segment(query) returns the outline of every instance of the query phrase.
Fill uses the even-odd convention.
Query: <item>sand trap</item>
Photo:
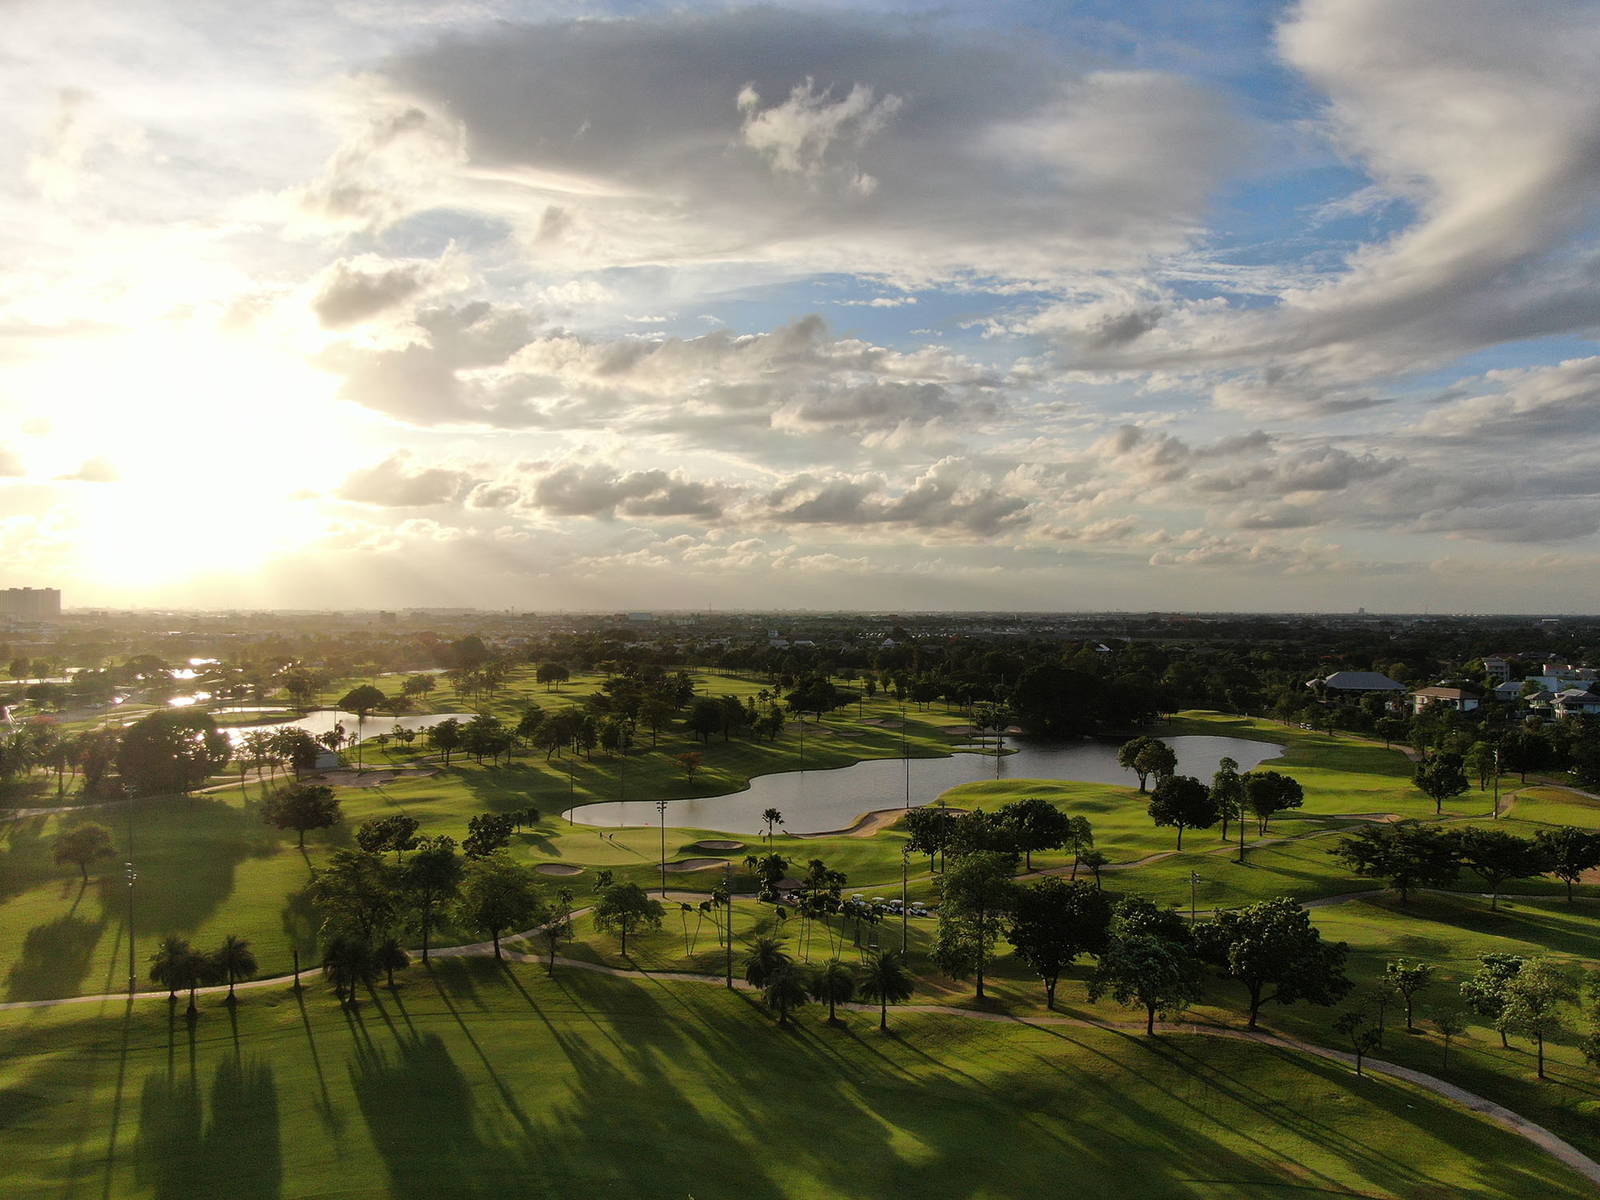
[[[551,876],[573,876],[583,872],[583,868],[569,864],[555,863],[539,863],[534,866],[534,870],[538,873]]]
[[[862,724],[880,727],[890,729],[898,729],[902,727],[903,723],[897,720],[886,718],[864,718],[859,722]]]
[[[665,864],[666,871],[673,873],[682,873],[720,868],[727,864],[728,860],[720,858],[692,858],[684,860],[672,861]]]
[[[692,848],[710,851],[733,852],[745,849],[746,843],[730,840],[708,839],[693,843]]]
[[[358,772],[353,769],[328,771],[306,778],[337,787],[371,788],[416,779],[426,778],[438,774],[438,768],[402,769],[366,769]]]

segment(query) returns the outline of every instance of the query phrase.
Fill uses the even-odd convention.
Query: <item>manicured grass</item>
[[[1308,1191],[1381,1197],[1578,1197],[1593,1191],[1544,1152],[1425,1092],[1289,1051],[1185,1035],[1150,1040],[1095,1029],[1000,1026],[950,1016],[893,1014],[894,1036],[880,1037],[869,1014],[849,1014],[844,1029],[828,1029],[811,1008],[785,1033],[745,997],[715,987],[613,981],[568,969],[547,980],[540,969],[478,962],[411,971],[401,989],[342,1014],[318,988],[297,1000],[281,989],[251,992],[232,1017],[213,1000],[192,1032],[158,1000],[91,1013],[57,1010],[0,1016],[0,1193],[19,1199],[96,1197],[473,1197],[498,1195],[660,1197],[1014,1197],[1071,1193],[1087,1197],[1267,1197]]]

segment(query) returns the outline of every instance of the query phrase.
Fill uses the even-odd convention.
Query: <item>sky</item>
[[[1600,10],[1586,0],[1065,0],[764,6],[567,2],[133,3],[13,0],[0,69],[0,298],[0,586],[61,586],[67,607],[636,609],[1597,611],[1600,562]]]

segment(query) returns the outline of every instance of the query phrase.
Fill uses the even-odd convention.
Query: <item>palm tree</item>
[[[357,985],[364,983],[370,985],[375,975],[376,966],[373,948],[365,940],[347,935],[338,935],[331,939],[325,947],[322,966],[324,976],[334,987],[341,1004],[355,1003]]]
[[[774,826],[781,826],[784,822],[781,811],[774,807],[768,807],[762,814],[761,818],[766,827],[766,839],[770,847],[773,834]]]
[[[407,968],[411,960],[409,954],[397,938],[390,936],[379,944],[374,955],[374,965],[386,973],[387,985],[391,991],[395,989],[394,970]]]
[[[792,958],[781,949],[777,940],[770,937],[762,937],[757,939],[744,963],[744,976],[747,982],[757,988],[765,988],[772,975],[779,969],[792,965]]]
[[[258,968],[257,960],[251,949],[248,941],[229,934],[211,957],[216,973],[226,979],[229,989],[226,1003],[235,1004],[235,983],[237,979],[246,979],[255,974]]]
[[[900,1003],[910,998],[915,989],[915,978],[906,966],[903,958],[898,952],[886,950],[870,957],[864,966],[857,988],[864,999],[880,1001],[880,1031],[887,1032],[887,1008],[890,1003]]]
[[[154,982],[169,988],[169,1004],[176,1004],[178,990],[186,985],[193,970],[192,961],[196,953],[187,939],[168,934],[161,942],[157,950],[150,960],[149,978]]]
[[[835,956],[812,973],[809,985],[810,995],[819,1002],[826,1001],[829,1007],[828,1024],[839,1024],[836,1015],[836,1004],[850,1002],[856,990],[856,978],[853,970]]]
[[[787,961],[771,972],[762,988],[765,1003],[778,1012],[780,1026],[788,1025],[788,1012],[805,1004],[810,996],[806,980],[800,970]]]

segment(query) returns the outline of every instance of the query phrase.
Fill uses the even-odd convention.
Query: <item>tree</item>
[[[1436,815],[1442,814],[1442,801],[1464,793],[1469,789],[1470,783],[1464,769],[1461,756],[1453,753],[1431,751],[1426,753],[1413,771],[1413,784],[1435,802]]]
[[[572,918],[574,895],[571,889],[563,887],[557,890],[555,902],[541,928],[548,952],[547,972],[553,974],[557,949],[561,941],[568,939],[573,935]]]
[[[451,753],[461,746],[463,738],[463,727],[458,719],[450,718],[432,725],[426,733],[431,746],[443,755],[443,764],[448,768]]]
[[[115,845],[111,831],[106,826],[90,821],[66,829],[57,835],[53,844],[53,860],[58,865],[79,865],[82,881],[87,882],[87,866],[92,862],[113,857],[115,853]]]
[[[1362,1064],[1364,1056],[1380,1042],[1380,1035],[1377,1029],[1371,1027],[1368,1014],[1357,1011],[1347,1011],[1339,1016],[1334,1023],[1334,1029],[1350,1042],[1355,1059],[1355,1070],[1358,1077],[1362,1075]]]
[[[1240,777],[1244,790],[1245,803],[1257,818],[1259,832],[1263,837],[1267,832],[1270,818],[1275,812],[1303,807],[1304,793],[1301,784],[1293,778],[1274,771],[1252,771]]]
[[[392,992],[395,988],[394,972],[408,967],[411,961],[411,957],[398,938],[392,936],[386,938],[377,945],[373,952],[374,967],[385,971],[387,986]]]
[[[340,821],[340,803],[331,787],[324,785],[297,784],[268,797],[262,809],[264,822],[283,830],[293,829],[298,833],[299,847],[303,849],[305,833],[310,830],[332,827]]]
[[[702,764],[703,760],[701,753],[691,751],[674,756],[673,760],[677,763],[684,773],[687,782],[692,784],[695,776]]]
[[[310,891],[313,903],[322,916],[322,927],[325,934],[351,933],[370,944],[392,929],[399,917],[400,898],[396,891],[396,873],[375,852],[335,850],[326,866],[314,871]]]
[[[784,821],[781,811],[774,807],[768,807],[761,815],[761,819],[765,827],[765,836],[770,848],[774,827],[783,825]]]
[[[1230,821],[1237,820],[1243,823],[1245,787],[1242,776],[1238,773],[1238,762],[1230,757],[1222,757],[1219,762],[1219,770],[1213,775],[1210,791],[1219,813],[1221,826],[1221,840],[1227,841]]]
[[[778,1013],[780,1026],[788,1025],[788,1012],[805,1004],[810,997],[807,980],[802,972],[792,964],[786,964],[771,972],[762,988],[764,1002]]]
[[[1183,834],[1186,828],[1207,828],[1216,823],[1218,816],[1217,807],[1205,785],[1196,778],[1185,776],[1170,776],[1159,781],[1150,796],[1148,807],[1149,814],[1156,825],[1176,827],[1178,831],[1177,848],[1181,851]]]
[[[357,734],[355,740],[358,771],[362,769],[362,746],[361,741],[365,718],[373,711],[383,707],[388,703],[388,699],[382,691],[369,684],[362,684],[348,692],[338,703],[338,707],[344,711],[356,713],[358,720]]]
[[[1149,934],[1115,937],[1100,958],[1088,987],[1090,999],[1097,1000],[1107,993],[1124,1006],[1143,1007],[1146,1013],[1146,1033],[1153,1034],[1154,1017],[1182,1011],[1199,996],[1200,974],[1197,964],[1184,946]]]
[[[1332,853],[1357,876],[1382,880],[1399,891],[1403,903],[1408,903],[1410,889],[1421,886],[1446,886],[1458,877],[1460,864],[1453,835],[1434,826],[1404,821],[1389,825],[1369,825],[1339,840]]]
[[[909,835],[907,845],[912,852],[929,855],[930,863],[936,855],[942,856],[947,847],[957,816],[941,803],[909,809],[901,820]]]
[[[709,742],[711,735],[719,731],[723,724],[722,706],[715,698],[701,697],[694,702],[686,719],[687,728],[705,743]]]
[[[1046,662],[1034,665],[1023,671],[1011,692],[1010,705],[1021,721],[1032,731],[1045,737],[1066,737],[1086,734],[1096,728],[1106,717],[1103,681],[1089,673]]]
[[[1464,1034],[1467,1029],[1467,1024],[1461,1011],[1456,1009],[1445,1009],[1434,1013],[1429,1017],[1429,1021],[1441,1037],[1442,1045],[1441,1067],[1447,1067],[1449,1050],[1453,1039]]]
[[[1554,748],[1548,739],[1541,734],[1525,730],[1508,734],[1501,743],[1501,767],[1505,770],[1518,772],[1521,783],[1527,783],[1527,771],[1542,769],[1555,764]]]
[[[1484,879],[1491,889],[1491,910],[1496,910],[1501,886],[1508,880],[1529,878],[1546,873],[1550,869],[1551,861],[1543,844],[1499,830],[1474,828],[1460,830],[1456,837],[1457,850],[1463,864]]]
[[[417,843],[416,832],[420,825],[416,819],[402,814],[392,814],[364,822],[356,831],[356,840],[361,849],[370,853],[379,854],[392,850],[397,854],[397,864],[403,857],[403,853],[415,847]]]
[[[469,928],[489,935],[493,943],[495,959],[501,959],[500,935],[507,930],[525,929],[541,921],[547,913],[542,891],[532,870],[514,861],[502,852],[494,852],[468,863],[461,892],[459,913],[463,922]]]
[[[779,853],[769,853],[764,855],[751,854],[746,857],[746,865],[755,877],[758,887],[758,899],[771,902],[776,900],[778,887],[789,869],[790,861]]]
[[[1032,871],[1031,854],[1036,851],[1058,849],[1066,845],[1073,832],[1073,819],[1042,797],[1026,797],[1004,805],[997,812],[996,817],[1007,833],[1010,846],[1024,854],[1026,869]]]
[[[468,834],[462,844],[463,853],[470,859],[481,859],[508,846],[516,825],[515,818],[510,814],[490,812],[471,817],[468,822]]]
[[[456,842],[446,835],[422,839],[400,873],[401,890],[410,902],[423,940],[422,957],[424,964],[428,963],[431,933],[456,897],[464,874],[463,864],[456,852]]]
[[[1414,1031],[1413,1013],[1415,996],[1433,983],[1433,969],[1431,965],[1403,958],[1386,962],[1384,970],[1384,980],[1394,991],[1402,996],[1405,1007],[1407,1032]]]
[[[1092,872],[1095,884],[1096,890],[1100,890],[1102,882],[1101,871],[1109,861],[1108,856],[1098,849],[1090,849],[1083,852],[1081,856],[1081,864]]]
[[[1409,724],[1404,719],[1389,717],[1385,717],[1377,720],[1374,724],[1374,731],[1376,735],[1384,740],[1386,749],[1391,747],[1394,742],[1404,742],[1409,732]]]
[[[885,950],[869,956],[863,967],[858,983],[859,994],[866,1000],[880,1002],[880,1032],[888,1033],[887,1008],[890,1003],[902,1003],[914,994],[915,979],[898,952]]]
[[[754,988],[763,989],[776,970],[792,965],[792,960],[776,939],[769,937],[758,937],[743,961],[744,979]]]
[[[332,984],[341,1005],[354,1005],[357,987],[364,984],[370,987],[374,980],[378,966],[372,945],[358,937],[348,934],[340,934],[330,939],[324,946],[322,966],[324,977]]]
[[[117,755],[117,769],[126,787],[137,794],[187,793],[222,768],[231,756],[231,743],[206,713],[187,709],[158,711],[136,721],[123,732]]]
[[[1591,833],[1568,825],[1552,830],[1540,830],[1535,833],[1535,840],[1541,847],[1547,863],[1547,871],[1565,882],[1568,902],[1573,900],[1573,888],[1585,872],[1600,866],[1600,833]]]
[[[648,930],[659,930],[665,915],[664,907],[658,900],[651,898],[637,883],[617,883],[609,886],[602,892],[594,910],[595,925],[602,931],[620,937],[620,955],[627,958],[627,938],[631,934]]]
[[[1133,767],[1140,780],[1140,792],[1145,790],[1144,783],[1147,778],[1153,776],[1158,784],[1174,776],[1177,768],[1177,759],[1175,751],[1167,744],[1157,739],[1149,738],[1134,759]]]
[[[1346,996],[1352,986],[1343,969],[1348,950],[1346,943],[1326,943],[1311,922],[1309,913],[1291,898],[1283,897],[1221,912],[1196,928],[1195,939],[1202,958],[1245,986],[1248,997],[1248,1028],[1254,1029],[1263,1003],[1287,1005],[1302,1001],[1329,1006]]]
[[[1570,976],[1548,958],[1534,958],[1526,961],[1518,972],[1507,981],[1504,987],[1504,1004],[1496,1027],[1522,1033],[1534,1038],[1536,1045],[1538,1078],[1544,1079],[1544,1044],[1546,1037],[1561,1030],[1560,1007],[1577,998],[1577,990]]]
[[[564,665],[553,662],[547,662],[540,665],[536,671],[536,679],[538,683],[545,684],[548,691],[563,683],[567,682],[570,677],[570,671]]]
[[[189,1009],[192,1013],[195,1007],[193,993],[206,969],[205,956],[194,948],[187,939],[174,935],[166,935],[149,961],[149,977],[151,981],[169,988],[169,1003],[175,1005],[179,989],[189,989],[191,993]]]
[[[934,960],[945,974],[957,979],[976,976],[976,998],[983,1000],[986,965],[992,960],[1004,921],[1015,905],[1015,886],[1011,880],[1015,856],[991,851],[982,851],[962,856],[943,876],[937,929],[933,951]]]
[[[1053,1010],[1058,978],[1082,953],[1099,954],[1106,946],[1111,913],[1111,904],[1104,894],[1088,883],[1068,882],[1052,876],[1015,889],[1011,927],[1006,934],[1018,957],[1043,981],[1048,1008]]]
[[[1505,1007],[1508,985],[1520,972],[1528,960],[1521,956],[1503,953],[1487,953],[1479,956],[1477,972],[1461,984],[1460,990],[1463,998],[1474,1012],[1489,1019],[1500,1034],[1503,1048],[1507,1047],[1506,1026],[1499,1021]]]
[[[1150,771],[1148,766],[1141,764],[1139,756],[1147,746],[1158,744],[1158,740],[1147,735],[1141,735],[1123,743],[1118,752],[1118,764],[1126,770],[1134,772],[1138,780],[1138,790],[1142,793],[1147,790],[1147,782]]]
[[[828,1024],[838,1024],[835,1007],[839,1003],[847,1003],[853,998],[856,988],[856,977],[854,971],[838,957],[830,959],[812,973],[809,983],[809,990],[814,1001],[828,1003]]]
[[[248,979],[258,971],[257,959],[250,947],[249,941],[230,934],[212,954],[214,973],[224,979],[228,986],[227,1004],[236,1003],[235,984],[237,980]]]

